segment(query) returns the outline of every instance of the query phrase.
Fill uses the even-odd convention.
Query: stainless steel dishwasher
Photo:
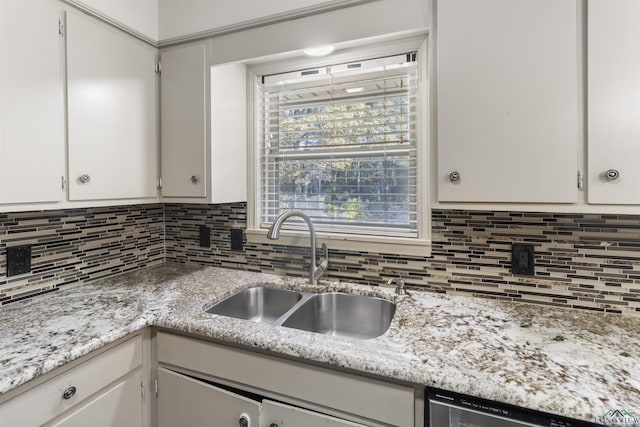
[[[594,427],[594,423],[579,421],[518,407],[499,403],[440,390],[425,388],[425,427],[557,427]]]

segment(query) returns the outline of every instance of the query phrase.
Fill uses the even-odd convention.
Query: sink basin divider
[[[319,295],[319,293],[315,293],[295,291],[302,295],[302,298],[288,310],[270,324],[276,326],[281,326],[298,308],[315,295]]]

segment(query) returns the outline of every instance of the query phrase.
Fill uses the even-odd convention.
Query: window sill
[[[414,238],[410,238],[340,234],[317,232],[316,237],[319,245],[325,242],[330,250],[339,250],[374,253],[427,257],[431,257],[431,244],[430,240]],[[246,229],[247,243],[270,244],[309,247],[309,232],[282,230],[279,240],[271,240],[266,237],[267,229]]]

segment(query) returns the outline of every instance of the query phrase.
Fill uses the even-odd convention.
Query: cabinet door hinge
[[[62,19],[59,18],[58,21],[58,33],[60,36],[64,35],[64,22],[63,24]]]
[[[157,187],[158,189],[162,189],[162,177],[158,177]]]
[[[155,68],[155,72],[157,73],[161,73],[162,71],[162,67],[160,59],[158,58],[156,62]]]
[[[583,190],[584,186],[584,175],[582,171],[580,170],[578,170],[577,179],[577,184],[578,190]]]
[[[154,381],[154,389],[155,395],[157,398],[158,394],[158,381],[156,378]]]
[[[141,397],[144,401],[145,395],[145,383],[143,379],[140,384],[141,386]]]
[[[65,176],[61,176],[61,189],[64,190],[65,188],[66,181],[64,177]]]

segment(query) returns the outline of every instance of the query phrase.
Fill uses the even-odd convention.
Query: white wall
[[[118,22],[144,35],[153,40],[158,40],[158,0],[62,0],[71,3],[80,3],[100,13],[105,15]]]
[[[160,40],[168,39],[240,23],[278,14],[292,10],[334,2],[333,0],[204,0],[158,0],[159,26],[158,31]]]
[[[379,0],[355,6],[324,13],[216,37],[212,41],[212,54],[213,62],[218,64],[243,60],[297,50],[320,45],[337,43],[414,30],[424,30],[428,28],[428,20],[427,0]]]

